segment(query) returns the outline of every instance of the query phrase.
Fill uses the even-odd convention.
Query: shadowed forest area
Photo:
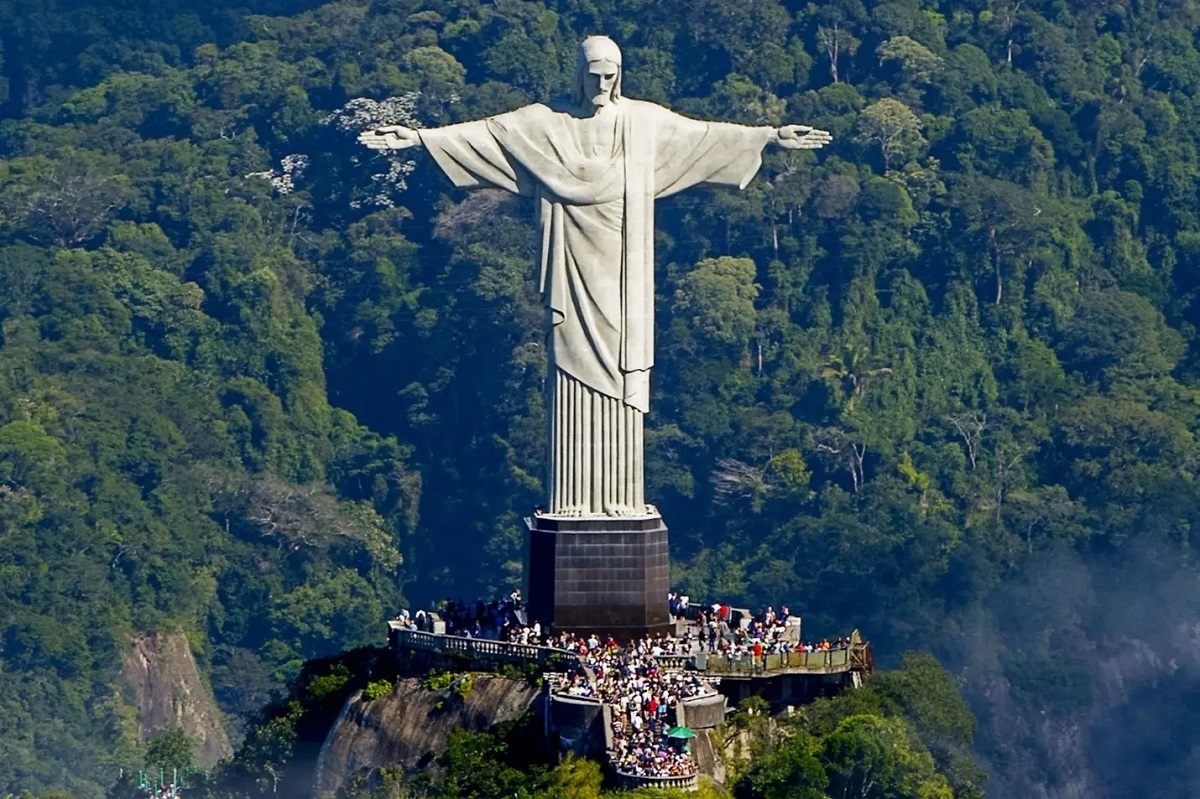
[[[535,290],[533,208],[499,193],[457,194],[423,155],[375,156],[354,143],[359,130],[389,121],[431,126],[484,116],[565,93],[581,36],[603,31],[624,48],[624,92],[696,116],[754,124],[810,123],[833,131],[834,143],[817,154],[773,150],[745,192],[693,191],[658,204],[657,360],[647,441],[647,490],[671,528],[677,585],[697,597],[789,606],[817,636],[860,627],[888,667],[906,650],[931,651],[956,678],[979,723],[974,745],[993,797],[1062,797],[1191,796],[1200,777],[1197,545],[1200,394],[1200,153],[1200,7],[1192,0],[1158,2],[759,0],[342,0],[326,3],[0,1],[0,460],[0,792],[59,788],[97,798],[144,751],[120,660],[135,635],[184,630],[234,734],[308,660],[383,641],[383,624],[402,604],[493,595],[521,580],[521,517],[540,501],[544,433],[542,309]]]

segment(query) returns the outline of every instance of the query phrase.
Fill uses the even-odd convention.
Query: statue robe
[[[548,382],[551,408],[549,511],[574,515],[645,514],[642,466],[642,418],[649,408],[649,371],[653,365],[654,263],[654,200],[696,185],[745,186],[761,166],[761,151],[774,135],[774,129],[694,120],[652,103],[623,98],[615,102],[613,147],[607,152],[584,152],[579,130],[583,121],[564,109],[536,104],[483,120],[418,131],[424,146],[455,185],[462,188],[496,187],[536,199],[541,236],[540,287],[549,318],[551,375]]]

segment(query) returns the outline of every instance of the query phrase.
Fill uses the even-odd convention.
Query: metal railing
[[[392,621],[389,625],[394,647],[459,657],[474,660],[482,660],[537,664],[541,668],[554,671],[574,668],[580,665],[579,657],[573,653],[550,647],[455,636],[405,629],[397,622]]]
[[[833,673],[851,670],[850,649],[836,649],[838,650],[769,654],[759,657],[748,655],[732,657],[711,655],[704,657],[697,657],[697,669],[707,674],[715,675],[793,671],[805,671],[825,673]]]
[[[728,675],[745,676],[792,672],[807,672],[819,674],[832,674],[853,671],[871,671],[873,667],[869,644],[862,639],[856,629],[851,635],[848,646],[826,650],[769,654],[757,657],[751,655],[727,656],[702,653],[694,656],[695,668],[707,675],[716,676]]]

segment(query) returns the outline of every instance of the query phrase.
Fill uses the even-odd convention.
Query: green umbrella
[[[667,736],[670,738],[687,739],[696,737],[696,733],[692,730],[683,726],[671,727],[667,732]]]

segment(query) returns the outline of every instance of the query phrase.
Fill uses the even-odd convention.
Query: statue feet
[[[629,505],[618,504],[614,505],[605,505],[605,514],[609,516],[622,517],[639,517],[648,515],[649,507],[644,505],[640,507]]]
[[[655,506],[648,504],[637,506],[621,504],[605,504],[603,514],[598,514],[590,510],[577,506],[548,510],[538,510],[536,515],[549,515],[568,518],[579,518],[605,516],[610,517],[643,517],[657,515]]]

